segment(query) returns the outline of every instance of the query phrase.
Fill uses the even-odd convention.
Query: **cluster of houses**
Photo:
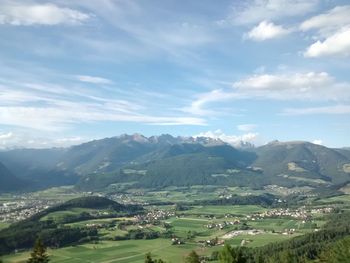
[[[175,212],[174,211],[160,210],[154,210],[144,214],[136,215],[135,217],[135,221],[140,224],[151,224],[158,223],[160,220],[164,220],[169,218],[175,216]]]
[[[57,201],[47,200],[30,199],[28,200],[21,200],[9,202],[0,203],[0,222],[4,222],[11,223],[26,219],[39,212],[60,202]]]
[[[248,230],[237,230],[231,231],[222,236],[223,239],[230,239],[237,236],[244,235],[257,235],[265,233],[265,231],[257,229],[252,229]]]
[[[310,216],[307,210],[301,208],[294,210],[287,208],[282,208],[278,209],[273,209],[265,211],[257,214],[249,215],[247,217],[248,220],[253,220],[267,218],[289,217],[296,219],[305,220],[309,220]]]
[[[212,229],[216,228],[219,229],[223,229],[231,225],[237,225],[241,223],[239,219],[236,219],[232,221],[224,221],[221,223],[211,223],[206,225],[206,226],[208,229]]]
[[[301,207],[295,210],[287,208],[283,208],[268,210],[267,211],[247,216],[246,219],[254,221],[254,220],[266,218],[272,218],[287,217],[296,219],[301,220],[303,220],[303,224],[304,223],[311,220],[312,218],[312,214],[321,214],[330,213],[334,210],[333,209],[332,207],[325,207],[308,209],[305,207]]]

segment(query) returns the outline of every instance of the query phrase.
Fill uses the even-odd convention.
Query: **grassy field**
[[[151,252],[156,258],[166,258],[170,262],[182,262],[184,257],[192,250],[197,248],[195,244],[187,244],[175,246],[171,244],[170,240],[160,239],[156,239],[154,240],[108,241],[104,241],[98,244],[87,244],[74,247],[70,247],[54,250],[48,250],[52,260],[51,262],[64,263],[92,262],[107,263],[112,263],[116,262],[121,263],[127,263],[132,262],[139,263],[144,262],[145,253]],[[20,254],[10,255],[3,258],[4,263],[23,263],[28,257],[29,253],[18,253]],[[210,253],[211,249],[205,248],[197,249],[197,253],[204,254]]]
[[[256,236],[248,235],[243,235],[235,237],[227,241],[228,244],[237,246],[241,245],[242,240],[246,241],[244,245],[247,247],[256,247],[265,245],[269,243],[277,242],[286,240],[291,238],[291,236],[278,234],[274,233],[263,233],[265,234],[254,235]]]
[[[126,191],[133,196],[132,197],[133,201],[140,202],[146,202],[150,203],[155,202],[166,202],[170,200],[173,202],[190,202],[196,200],[201,200],[216,199],[223,194],[250,195],[252,194],[257,195],[268,192],[264,190],[254,190],[249,188],[213,186],[209,185],[208,186],[198,185],[188,187],[168,187],[162,190],[140,189],[130,189]],[[138,193],[139,195],[134,195],[134,193]],[[140,192],[143,194],[139,194]]]
[[[230,244],[239,246],[244,239],[244,246],[251,247],[262,246],[272,242],[279,242],[314,230],[315,226],[320,227],[325,222],[322,214],[315,216],[311,222],[302,223],[302,220],[287,218],[268,218],[252,220],[248,215],[266,211],[268,209],[255,205],[243,205],[239,206],[227,205],[190,206],[185,204],[186,211],[177,211],[175,216],[153,223],[136,223],[134,217],[126,218],[109,218],[89,220],[65,224],[72,227],[85,227],[92,224],[98,224],[98,232],[100,240],[97,244],[89,243],[57,249],[49,250],[52,262],[70,263],[87,262],[95,262],[108,263],[119,262],[123,263],[132,262],[144,262],[145,253],[151,252],[155,258],[161,258],[169,262],[183,262],[184,257],[192,250],[196,250],[198,254],[210,256],[213,251],[221,250],[221,246],[205,247],[202,243],[216,238],[222,241],[224,234],[242,229],[256,229],[263,230],[262,234],[250,235],[246,232],[225,241]],[[220,195],[235,194],[243,195],[248,194],[261,194],[264,190],[256,191],[234,187],[228,188],[220,188],[208,186],[194,186],[190,188],[170,188],[160,191],[130,191],[133,200],[137,200],[141,203],[171,201],[189,202],[202,199],[217,199]],[[131,229],[142,229],[164,233],[169,226],[167,224],[171,225],[170,230],[179,238],[186,243],[179,245],[172,245],[171,238],[161,238],[149,240],[131,240],[113,241],[117,237],[126,236]],[[69,187],[58,187],[30,194],[30,197],[50,199],[60,198],[67,200],[80,195]],[[53,212],[41,219],[44,220],[50,218],[60,222],[67,216],[78,215],[82,212],[91,212],[95,213],[101,210],[74,208],[69,210]],[[30,252],[23,252],[2,257],[4,263],[17,263],[25,262]],[[330,203],[338,202],[350,205],[350,195],[345,195],[319,200],[318,206],[326,206]],[[145,205],[146,210],[169,210],[174,211],[174,205],[157,206]],[[124,220],[135,221],[132,225],[124,225],[120,230],[117,225]],[[295,229],[295,233],[288,235],[282,233],[290,229]],[[241,220],[240,224],[228,224],[233,221],[237,218]],[[225,222],[229,223],[222,229],[216,224],[221,224]],[[0,229],[7,226],[0,222]],[[208,224],[215,224],[212,228],[208,228]],[[7,200],[8,196],[3,196],[3,200]]]
[[[208,206],[196,206],[189,210],[183,211],[184,214],[201,215],[209,215],[224,216],[225,214],[238,215],[242,215],[242,216],[265,211],[266,209],[260,206],[253,205],[235,206],[215,206],[212,205]]]
[[[9,223],[1,222],[0,223],[0,230],[7,227],[8,225],[9,227]]]

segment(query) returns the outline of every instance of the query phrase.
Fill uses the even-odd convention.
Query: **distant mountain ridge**
[[[0,191],[7,191],[18,190],[22,190],[26,188],[26,184],[25,180],[23,180],[17,177],[6,167],[1,163],[0,164]]]
[[[313,187],[342,184],[350,181],[350,151],[346,149],[333,149],[303,141],[285,142],[274,141],[260,147],[242,144],[242,147],[236,148],[218,139],[203,137],[174,137],[168,134],[157,136],[146,137],[140,134],[124,135],[99,140],[95,140],[67,148],[43,149],[20,149],[0,152],[0,160],[15,176],[32,182],[33,187],[43,187],[59,185],[75,184],[82,189],[92,190],[107,187],[111,184],[120,183],[131,183],[138,187],[162,187],[172,185],[214,184],[219,185],[239,185],[257,187],[261,187],[268,184],[275,184],[283,186],[292,186],[309,185]]]

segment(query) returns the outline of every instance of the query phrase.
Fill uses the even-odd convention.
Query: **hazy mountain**
[[[203,137],[175,137],[168,135],[146,137],[140,134],[126,135],[92,141],[65,149],[23,150],[14,150],[0,153],[0,161],[12,171],[15,176],[31,180],[34,187],[43,187],[55,185],[75,184],[79,180],[79,187],[86,189],[94,189],[94,187],[105,187],[112,183],[125,182],[147,187],[154,186],[206,184],[233,185],[246,185],[258,187],[268,184],[277,184],[287,186],[301,185],[322,186],[341,184],[350,181],[350,152],[346,149],[332,149],[306,142],[281,142],[275,141],[263,146],[254,148],[251,144],[241,148],[235,148],[219,140]]]
[[[3,191],[12,191],[21,190],[25,188],[26,187],[26,183],[25,181],[20,179],[13,175],[13,173],[6,167],[1,163],[0,164],[0,192]]]
[[[28,183],[28,187],[35,188],[40,188],[61,185],[73,184],[78,180],[73,171],[56,168],[58,161],[67,153],[67,149],[61,148],[51,148],[49,149],[18,149],[2,152],[0,152],[0,160],[4,165],[10,169],[13,174],[19,178],[26,180]]]
[[[261,168],[266,175],[283,177],[293,181],[297,181],[312,182],[312,180],[320,180],[318,182],[325,184],[329,183],[340,184],[350,180],[350,173],[348,166],[350,166],[350,161],[349,156],[343,154],[337,150],[314,144],[307,142],[302,142],[298,141],[294,142],[280,142],[276,141],[254,149],[258,156],[258,157],[253,164],[254,167]]]
[[[261,177],[260,173],[247,168],[256,158],[256,154],[252,152],[240,151],[226,144],[205,146],[197,143],[182,143],[161,148],[143,156],[125,167],[116,173],[100,174],[92,174],[81,178],[78,186],[84,189],[92,189],[95,187],[105,187],[111,184],[121,182],[134,182],[137,186],[144,187],[162,187],[171,185],[184,186],[188,185],[209,184],[249,185],[252,180],[252,176],[259,181],[261,181],[253,176]]]
[[[348,147],[343,147],[345,148],[337,149],[333,149],[339,152],[341,154],[345,156],[349,159],[350,159],[350,148]]]

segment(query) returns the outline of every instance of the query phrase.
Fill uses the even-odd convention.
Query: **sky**
[[[71,145],[94,139],[137,133],[147,136],[169,133],[175,136],[205,136],[221,139],[233,144],[243,141],[261,145],[276,139],[281,141],[304,140],[331,147],[350,146],[350,1],[320,0],[189,0],[185,1],[171,0],[60,0],[52,1],[30,0],[0,0],[0,148],[21,147],[40,148]]]

